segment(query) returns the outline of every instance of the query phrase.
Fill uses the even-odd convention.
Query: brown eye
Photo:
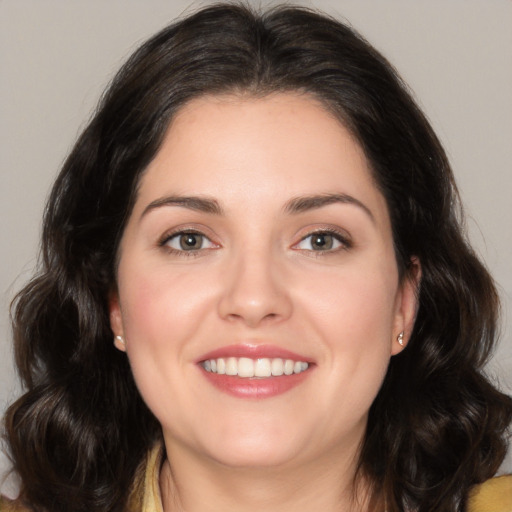
[[[315,250],[328,250],[333,248],[334,243],[334,239],[332,235],[324,234],[321,233],[312,235],[311,240],[311,247]]]
[[[179,242],[181,250],[189,250],[200,249],[202,245],[202,236],[195,233],[187,233],[179,235]]]
[[[188,252],[204,249],[214,248],[214,244],[203,234],[194,232],[179,232],[171,236],[161,244],[175,250]]]
[[[345,248],[349,248],[350,244],[347,240],[337,233],[323,232],[316,232],[318,233],[313,233],[303,238],[295,247],[301,250],[320,252],[325,252],[345,247]]]

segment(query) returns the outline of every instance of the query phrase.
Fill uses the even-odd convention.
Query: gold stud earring
[[[400,345],[400,346],[404,346],[404,339],[403,341],[404,336],[404,332],[403,331],[398,335],[397,340]]]

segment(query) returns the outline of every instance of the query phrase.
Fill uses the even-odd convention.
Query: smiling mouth
[[[309,368],[309,362],[278,358],[261,358],[253,359],[245,357],[228,357],[224,358],[206,359],[199,364],[203,367],[206,372],[219,375],[236,376],[243,378],[264,378],[285,376],[289,376],[295,374],[300,374]]]

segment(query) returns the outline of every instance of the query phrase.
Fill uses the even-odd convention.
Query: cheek
[[[151,266],[149,267],[132,265],[127,261],[126,266],[127,270],[125,280],[121,267],[119,274],[119,292],[121,299],[121,307],[126,337],[130,344],[140,344],[139,340],[144,339],[152,343],[162,343],[168,346],[171,339],[173,347],[179,344],[180,338],[186,335],[186,330],[193,330],[197,325],[197,318],[208,299],[209,287],[205,284],[204,276],[189,271],[175,270],[171,273],[168,267]]]
[[[197,320],[204,317],[210,287],[206,286],[204,280],[191,276],[190,272],[173,272],[153,265],[150,270],[144,266],[131,264],[127,259],[120,267],[118,276],[122,318],[127,353],[137,386],[148,405],[158,417],[158,408],[162,406],[162,400],[166,397],[172,396],[174,400],[179,400],[180,389],[187,385],[178,377],[192,368],[191,362],[194,358],[193,345],[190,341],[198,338],[197,333],[202,326]],[[161,394],[166,388],[171,392]]]
[[[372,345],[385,337],[385,341],[389,342],[393,324],[398,286],[398,271],[392,262],[387,265],[352,265],[339,269],[328,269],[314,273],[307,273],[307,279],[302,278],[300,288],[296,293],[300,297],[299,301],[306,313],[319,330],[324,331],[334,346],[349,344],[363,349]],[[354,338],[349,337],[349,333],[353,333]]]
[[[305,286],[302,295],[302,316],[304,320],[304,329],[314,329],[313,336],[320,340],[325,348],[325,363],[329,368],[329,384],[324,388],[328,391],[319,399],[325,399],[326,406],[330,403],[338,403],[340,411],[352,411],[354,420],[365,415],[379,390],[387,370],[391,354],[398,276],[395,265],[391,264],[372,271],[370,266],[358,268],[352,267],[346,272],[331,272],[322,276],[318,275]]]

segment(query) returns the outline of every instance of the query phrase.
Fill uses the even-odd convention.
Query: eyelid
[[[170,252],[173,253],[186,256],[191,256],[196,255],[201,252],[219,248],[220,244],[214,241],[213,236],[205,233],[206,229],[202,229],[195,227],[185,225],[181,225],[167,231],[157,240],[157,246]],[[170,240],[181,235],[187,234],[189,233],[201,236],[208,240],[213,246],[213,247],[194,249],[187,251],[174,248],[167,245]]]
[[[303,251],[314,252],[320,255],[324,252],[324,254],[337,252],[341,250],[347,250],[353,248],[353,242],[351,236],[346,231],[330,226],[321,226],[308,231],[303,235],[301,235],[299,241],[293,244],[292,248]],[[320,234],[331,236],[337,240],[341,245],[339,247],[322,251],[315,251],[312,249],[299,249],[298,245],[308,238]]]

